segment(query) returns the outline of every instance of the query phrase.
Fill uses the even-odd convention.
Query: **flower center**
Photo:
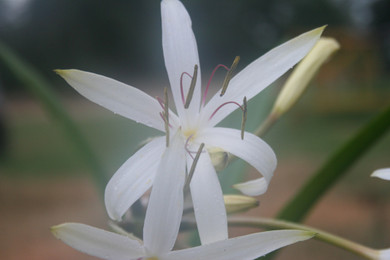
[[[183,136],[190,141],[190,139],[192,139],[196,136],[197,130],[195,129],[188,129],[183,131],[182,132]]]

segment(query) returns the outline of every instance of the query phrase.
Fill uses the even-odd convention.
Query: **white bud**
[[[340,48],[339,43],[335,39],[322,37],[319,40],[313,48],[297,66],[287,80],[278,97],[272,110],[271,115],[278,117],[283,114],[291,108],[302,94],[310,81],[314,76],[321,66],[321,65],[325,63],[332,54]]]
[[[224,195],[224,200],[227,213],[236,213],[246,211],[250,209],[258,206],[259,204],[258,200],[252,197],[241,195]]]
[[[218,172],[226,168],[227,165],[231,156],[230,153],[227,152],[219,148],[211,148],[207,150],[209,154],[213,165],[216,171]]]

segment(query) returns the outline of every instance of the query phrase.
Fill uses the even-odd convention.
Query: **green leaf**
[[[321,196],[336,183],[336,181],[346,173],[348,168],[354,164],[370,147],[386,133],[390,126],[390,106],[374,118],[364,126],[349,140],[333,154],[330,158],[313,176],[301,189],[285,207],[281,210],[277,216],[277,218],[295,222],[301,222]]]

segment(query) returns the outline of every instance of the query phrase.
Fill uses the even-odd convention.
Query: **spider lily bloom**
[[[384,168],[376,170],[371,174],[371,177],[376,177],[386,180],[390,180],[390,168]]]
[[[249,65],[234,77],[230,76],[238,60],[236,59],[231,68],[221,65],[216,68],[222,67],[229,70],[223,87],[223,94],[217,93],[206,103],[209,83],[201,94],[201,74],[196,41],[191,26],[191,20],[184,6],[177,0],[163,0],[161,4],[162,26],[162,41],[165,64],[177,114],[168,109],[168,99],[154,98],[133,87],[103,76],[77,70],[57,70],[58,74],[80,93],[92,101],[116,113],[166,133],[166,137],[157,137],[140,149],[119,168],[108,183],[105,193],[105,203],[109,216],[115,220],[120,220],[129,207],[153,185],[163,151],[174,133],[178,133],[183,143],[179,150],[185,151],[187,166],[183,166],[183,173],[193,165],[195,154],[202,143],[206,146],[201,150],[199,159],[192,173],[193,178],[188,178],[196,218],[202,244],[208,243],[228,238],[226,213],[222,191],[207,149],[218,148],[230,153],[246,161],[264,176],[261,178],[235,185],[244,194],[252,196],[264,193],[276,167],[276,158],[272,149],[258,137],[242,130],[214,127],[239,106],[243,111],[245,120],[246,101],[255,96],[304,57],[315,44],[323,30],[323,27],[307,32],[272,50]],[[171,178],[170,183],[178,181]]]
[[[171,249],[154,245],[159,250],[150,250],[150,243],[140,241],[128,236],[110,232],[83,224],[75,223],[65,223],[51,228],[52,232],[56,237],[75,249],[90,255],[105,259],[128,260],[132,259],[137,260],[184,260],[199,260],[203,259],[224,260],[251,260],[266,254],[284,246],[311,238],[314,234],[312,232],[293,230],[281,230],[256,233],[220,241],[209,244],[191,248],[171,251]],[[156,243],[161,243],[169,237],[159,237]]]

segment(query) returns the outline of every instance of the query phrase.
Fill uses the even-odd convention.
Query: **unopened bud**
[[[219,148],[211,148],[207,150],[209,154],[213,165],[216,171],[218,172],[226,168],[227,165],[231,156],[230,153],[227,152]]]
[[[252,197],[241,195],[224,195],[224,201],[226,209],[226,210],[228,214],[233,213],[243,212],[255,207],[257,207],[259,204],[258,200]]]
[[[302,94],[310,81],[314,76],[321,66],[321,65],[325,63],[332,54],[340,48],[339,43],[335,39],[322,37],[319,40],[313,48],[297,66],[287,80],[278,97],[276,101],[273,109],[271,115],[278,117],[280,116],[290,109],[296,102]]]

